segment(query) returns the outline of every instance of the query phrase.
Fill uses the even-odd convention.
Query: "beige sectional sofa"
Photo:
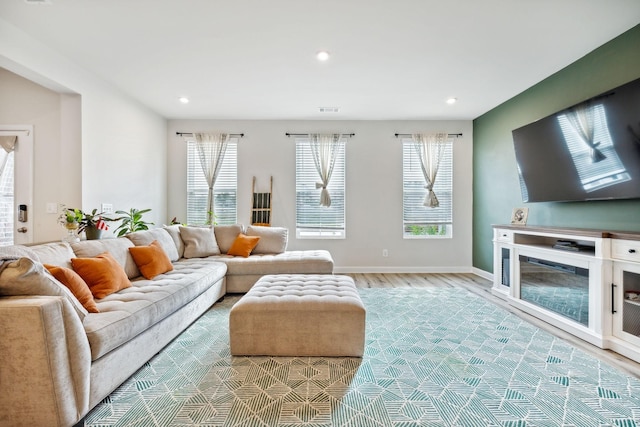
[[[194,230],[203,235],[202,230],[173,226],[134,233],[124,238],[84,241],[71,244],[59,242],[23,247],[0,248],[0,426],[70,426],[80,422],[89,411],[227,293],[246,292],[262,275],[290,273],[329,274],[333,273],[333,262],[328,251],[286,251],[287,237],[285,229],[260,227],[243,227],[236,225],[207,228],[216,246],[182,239]],[[54,278],[43,265],[71,268],[73,258],[93,258],[105,252],[111,253],[132,285],[95,301],[96,313],[88,311],[68,289]],[[149,245],[155,241],[171,261],[172,270],[148,279],[142,277],[129,248]],[[248,257],[225,255],[239,233],[260,237],[259,243]]]

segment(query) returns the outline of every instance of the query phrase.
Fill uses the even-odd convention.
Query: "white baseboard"
[[[492,273],[473,267],[472,269],[472,273],[476,274],[476,275],[486,279],[490,281],[493,281],[493,277],[494,277]]]
[[[393,273],[397,274],[408,273],[472,273],[472,267],[468,266],[433,267],[382,267],[360,266],[345,266],[341,267],[334,267],[334,273]]]

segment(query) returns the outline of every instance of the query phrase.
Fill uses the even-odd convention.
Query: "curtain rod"
[[[0,132],[6,133],[25,132],[28,137],[30,134],[30,130],[26,129],[0,129]]]
[[[189,135],[192,136],[195,134],[192,132],[176,132],[176,135],[181,136]],[[244,133],[240,133],[238,134],[229,134],[230,137],[240,137],[240,138],[244,137]]]
[[[286,133],[284,134],[288,137],[295,136],[308,136],[311,134],[309,133]],[[340,134],[343,136],[347,137],[351,137],[355,136],[355,133],[350,133],[348,134]]]
[[[396,138],[401,137],[412,137],[413,134],[406,134],[396,133],[394,134]],[[461,133],[456,133],[452,134],[447,134],[448,137],[461,137],[464,135]]]

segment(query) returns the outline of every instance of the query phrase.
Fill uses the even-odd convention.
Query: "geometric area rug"
[[[232,357],[229,352],[228,311],[240,297],[232,294],[213,307],[87,415],[85,425],[89,427],[124,426],[319,426],[393,426],[398,427],[421,426],[640,426],[640,379],[627,375],[480,297],[461,288],[396,288],[392,289],[358,289],[367,310],[366,346],[364,358],[278,357]]]

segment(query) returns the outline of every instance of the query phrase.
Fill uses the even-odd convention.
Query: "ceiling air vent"
[[[319,112],[324,113],[338,113],[339,111],[339,107],[319,107]]]
[[[53,1],[49,0],[24,0],[25,3],[33,5],[51,5]]]

